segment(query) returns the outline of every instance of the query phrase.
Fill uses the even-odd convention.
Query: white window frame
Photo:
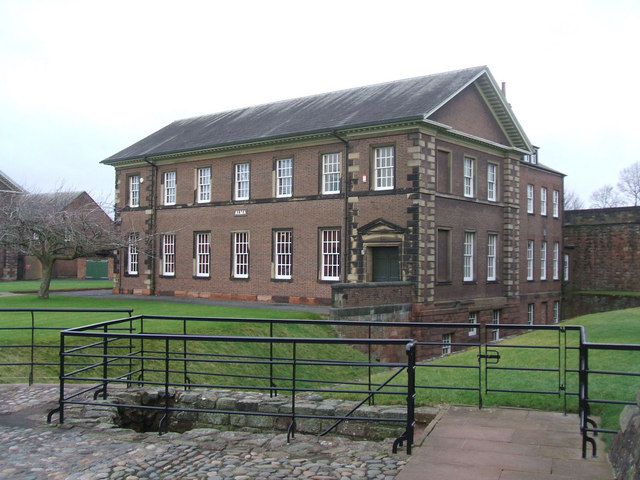
[[[497,310],[497,309],[492,311],[492,317],[491,324],[495,325],[499,325],[500,323],[500,310]],[[498,328],[493,328],[491,333],[492,335],[491,341],[498,341],[500,338],[500,329]]]
[[[498,165],[491,163],[487,163],[487,197],[488,201],[497,201],[498,197],[497,192],[497,177]]]
[[[475,159],[470,157],[465,156],[463,159],[463,172],[464,196],[468,198],[473,198],[475,195],[475,187],[474,183],[475,181]]]
[[[293,157],[289,157],[276,160],[276,198],[286,198],[292,196],[293,186]]]
[[[565,282],[568,282],[570,277],[570,268],[569,266],[570,258],[569,254],[564,254],[563,271],[563,278]]]
[[[527,188],[527,213],[532,214],[536,213],[535,212],[534,207],[534,185],[528,183]]]
[[[529,303],[527,306],[527,321],[528,325],[534,325],[534,310],[535,308],[534,303]]]
[[[130,275],[137,275],[139,272],[139,254],[137,245],[139,241],[139,236],[137,233],[129,234],[128,243],[127,268],[127,273]]]
[[[559,323],[560,317],[560,301],[554,301],[553,306],[553,321],[555,324]]]
[[[535,245],[534,240],[528,240],[527,245],[527,275],[526,279],[531,282],[534,278],[534,253]]]
[[[320,276],[321,280],[330,281],[336,281],[340,280],[341,233],[339,229],[321,229],[321,249]]]
[[[463,257],[463,281],[467,282],[469,281],[473,281],[475,277],[474,266],[475,236],[475,232],[464,232]]]
[[[452,334],[450,333],[446,333],[442,335],[442,356],[445,356],[451,354],[452,350]]]
[[[339,153],[322,154],[322,194],[335,194],[340,193],[341,175],[341,154]]]
[[[241,163],[235,164],[234,171],[234,199],[237,201],[249,200],[250,190],[250,163],[246,162],[247,163]]]
[[[560,203],[559,196],[559,191],[557,190],[553,190],[553,218],[559,218],[559,201]]]
[[[162,241],[162,276],[175,276],[175,258],[176,250],[175,246],[176,239],[175,234],[164,234]]]
[[[498,234],[490,233],[488,234],[487,251],[487,281],[497,281],[497,258]]]
[[[211,201],[211,167],[202,167],[197,169],[197,199],[198,203],[207,203]]]
[[[248,231],[243,231],[239,232],[233,232],[233,278],[249,278],[249,259],[250,245],[249,241],[250,239]]]
[[[471,324],[477,325],[478,323],[478,312],[469,312],[468,317],[468,322]],[[477,334],[477,327],[473,326],[475,327],[469,328],[468,335],[471,336],[476,336]]]
[[[559,273],[560,275],[559,269],[560,249],[559,242],[554,242],[553,251],[553,280],[559,280]]]
[[[292,262],[293,250],[292,237],[293,233],[292,230],[278,230],[274,232],[274,278],[287,280],[292,278]]]
[[[196,277],[209,277],[211,269],[210,265],[211,259],[211,236],[210,232],[198,232],[195,239],[196,253]]]
[[[374,190],[391,190],[394,188],[395,166],[395,151],[394,146],[387,146],[383,147],[374,147]]]
[[[140,175],[131,175],[129,178],[129,205],[132,209],[140,206]]]
[[[164,196],[163,201],[164,205],[170,206],[176,204],[176,171],[168,171],[164,173],[163,183],[164,185]]]
[[[540,192],[540,214],[543,216],[547,216],[547,206],[548,208],[547,199],[547,188],[545,187],[541,187]]]
[[[540,280],[547,280],[547,242],[542,240],[540,251]]]

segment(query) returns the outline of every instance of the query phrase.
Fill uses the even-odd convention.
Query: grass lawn
[[[36,294],[0,297],[0,308],[134,308],[134,314],[192,317],[220,317],[278,319],[322,319],[320,314],[300,311],[230,306],[218,306],[148,300],[143,298],[111,299],[98,299],[53,295],[47,300],[38,299]],[[35,343],[52,347],[37,350],[38,361],[51,364],[36,367],[35,382],[56,382],[58,357],[57,348],[52,348],[59,344],[61,328],[84,325],[116,318],[120,315],[111,313],[51,313],[37,312],[35,316],[36,325],[46,329],[36,331]],[[31,342],[30,331],[15,328],[31,326],[31,317],[29,312],[0,313],[0,345],[17,345],[17,347],[0,349],[0,380],[5,383],[25,382],[28,377],[28,366],[15,364],[29,362],[30,349],[23,347]],[[225,356],[227,363],[221,363],[213,373],[225,372],[240,375],[264,375],[268,373],[267,367],[259,363],[247,363],[232,360],[237,353],[259,356],[269,356],[268,344],[246,343],[218,343],[194,342],[189,345],[189,351],[197,354],[211,352],[213,348],[217,354]],[[265,324],[225,322],[203,322],[189,321],[187,333],[215,335],[252,336],[269,336],[269,327]],[[314,346],[300,343],[296,353],[299,358],[336,360],[340,359],[365,360],[363,354],[346,345],[326,345]],[[301,378],[318,378],[323,381],[340,382],[346,377],[358,377],[363,375],[363,368],[319,367],[299,365],[297,373]],[[338,334],[328,325],[296,325],[276,325],[273,336],[335,338]],[[153,320],[145,323],[145,332],[182,333],[183,322]],[[274,351],[275,356],[291,357],[291,345],[276,345]],[[291,369],[289,365],[276,366],[276,375],[291,379]],[[204,375],[192,375],[191,382],[213,383],[212,378]],[[224,379],[232,384],[240,384],[251,381],[243,377]],[[154,346],[153,342],[146,342],[145,350],[161,350],[160,346]],[[181,352],[182,342],[175,342],[171,348]],[[256,385],[264,385],[265,381],[258,381]],[[281,385],[289,385],[286,380]],[[193,368],[198,370],[196,362]]]
[[[91,289],[97,288],[108,289],[113,288],[113,281],[107,280],[91,280],[63,279],[59,280],[55,279],[51,281],[50,288],[51,292],[58,290]],[[40,287],[40,280],[24,280],[26,281],[0,282],[0,292],[37,292]]]

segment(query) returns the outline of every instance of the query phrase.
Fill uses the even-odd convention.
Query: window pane
[[[331,154],[326,154],[322,156],[322,192],[326,194],[340,193],[340,153],[333,153]]]
[[[492,319],[491,323],[497,326],[500,322],[500,310],[493,310],[492,313]],[[492,341],[496,341],[499,340],[500,335],[500,331],[499,328],[493,328],[492,331]]]
[[[292,271],[292,231],[277,231],[275,235],[275,278],[282,279],[290,279]]]
[[[474,197],[474,177],[475,163],[474,159],[465,156],[464,161],[464,196],[469,197]]]
[[[170,172],[165,172],[164,177],[164,190],[165,194],[164,199],[164,205],[171,205],[175,204],[176,200],[176,174],[175,170]]]
[[[140,178],[137,174],[129,178],[129,200],[130,198],[129,207],[138,207],[140,198],[139,194],[140,184]]]
[[[198,202],[209,202],[211,198],[211,169],[208,167],[198,169]]]
[[[249,268],[249,232],[236,232],[234,235],[234,278],[248,278]]]
[[[529,213],[533,214],[534,212],[534,186],[530,184],[528,185],[527,186],[527,213]]]
[[[497,201],[497,165],[489,163],[488,165],[487,176],[487,188],[488,192],[487,195],[489,201]]]
[[[196,236],[196,246],[197,262],[196,276],[201,277],[209,276],[210,272],[210,233],[198,233]]]
[[[374,170],[375,178],[375,190],[385,190],[394,188],[394,147],[390,146],[388,147],[382,147],[374,149],[375,161],[375,166]]]
[[[236,164],[235,169],[235,200],[247,200],[249,197],[250,175],[250,163],[244,163],[242,164]]]
[[[286,159],[281,159],[277,161],[277,197],[288,197],[292,195],[292,158]]]
[[[541,247],[541,256],[540,263],[541,261],[540,272],[540,279],[542,280],[546,280],[547,270],[547,242],[542,242]]]
[[[492,281],[496,280],[497,276],[496,270],[497,262],[497,234],[489,234],[488,238],[487,263],[487,280]]]
[[[163,275],[170,276],[175,276],[175,235],[171,234],[163,235],[163,255],[162,259],[163,271]]]
[[[533,280],[534,272],[534,240],[528,240],[527,247],[527,280]]]
[[[470,324],[474,324],[474,325],[478,323],[478,316],[477,312],[469,312],[469,315],[468,320]],[[473,336],[477,335],[477,329],[478,328],[474,327],[469,329],[469,333],[468,331],[469,336]]]
[[[128,256],[127,269],[129,274],[138,274],[138,249],[137,245],[139,241],[139,234],[130,234],[128,241]]]
[[[474,233],[470,232],[465,232],[464,241],[463,276],[463,281],[472,281],[474,278]]]
[[[340,270],[340,230],[336,229],[330,230],[322,230],[322,251],[321,280],[339,280]]]

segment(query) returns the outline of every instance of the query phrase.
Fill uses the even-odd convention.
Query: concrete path
[[[462,407],[452,406],[443,410],[417,442],[412,455],[395,480],[429,480],[433,479],[478,480],[556,480],[613,479],[614,475],[605,453],[603,444],[599,441],[597,458],[582,459],[578,416],[524,409]]]

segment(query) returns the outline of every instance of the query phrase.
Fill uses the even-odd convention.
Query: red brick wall
[[[609,290],[636,291],[640,290],[640,277],[637,273],[640,269],[640,207],[628,207],[624,208],[565,211],[564,239],[570,259],[569,281],[566,285],[567,291],[582,290]]]

